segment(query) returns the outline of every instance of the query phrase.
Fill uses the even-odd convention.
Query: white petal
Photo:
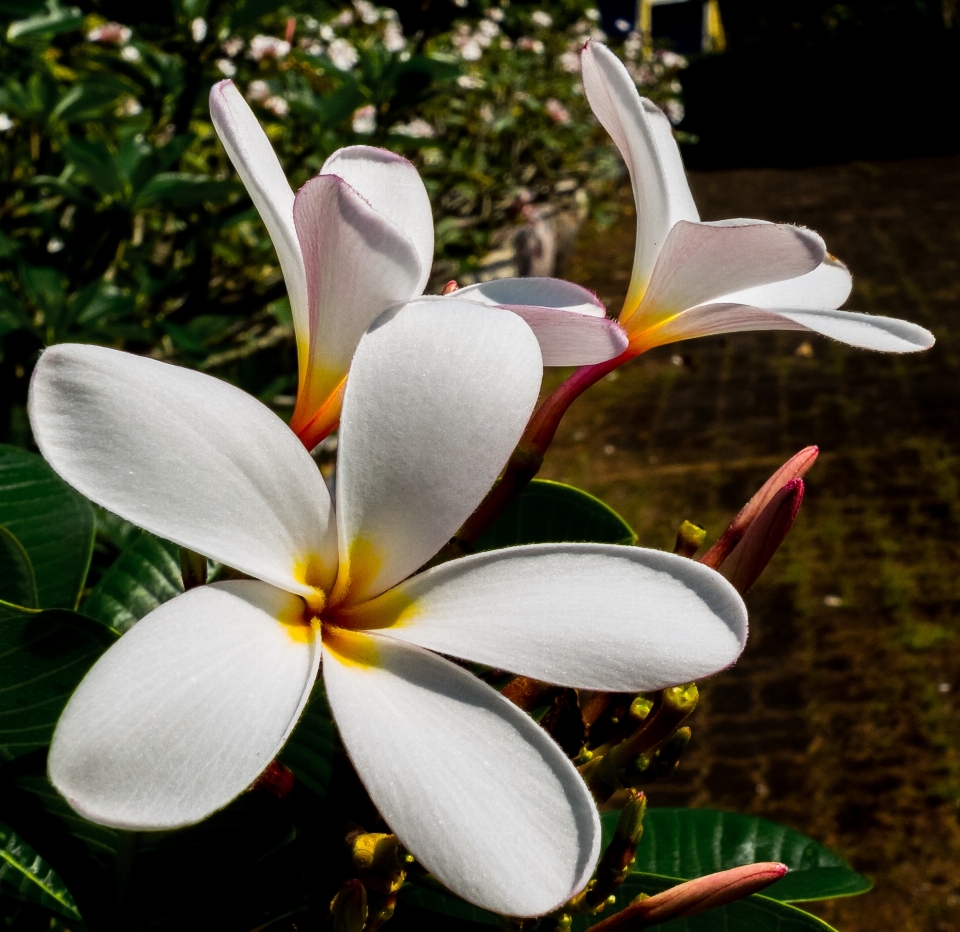
[[[828,254],[820,265],[813,271],[795,278],[743,290],[717,298],[713,303],[743,304],[769,308],[820,309],[838,309],[848,298],[852,289],[852,277],[846,266],[836,258]]]
[[[44,351],[35,369],[30,394],[30,421],[41,452],[64,479],[98,504],[155,534],[287,590],[310,595],[314,586],[328,586],[337,570],[334,523],[329,495],[316,465],[284,423],[262,404],[236,387],[207,375],[120,351],[89,345],[59,344]]]
[[[664,112],[649,99],[641,98],[642,103],[653,132],[667,184],[671,226],[680,220],[699,222],[700,218],[689,185],[683,164],[682,157],[670,121]]]
[[[294,195],[272,145],[252,111],[233,82],[226,79],[213,86],[210,92],[210,113],[215,130],[266,226],[277,253],[287,288],[297,336],[302,376],[308,338],[307,289],[304,265],[293,219]]]
[[[739,595],[719,574],[694,561],[655,550],[600,544],[545,544],[511,548],[468,556],[430,569],[349,613],[350,626],[377,628],[380,635],[560,685],[604,691],[647,691],[688,682],[714,673],[734,663],[748,636],[746,610]]]
[[[47,762],[50,779],[75,810],[91,821],[128,830],[172,829],[196,823],[227,804],[251,784],[279,752],[301,714],[315,679],[320,658],[319,639],[311,627],[290,622],[303,615],[303,600],[257,581],[237,581],[198,587],[166,603],[141,620],[101,657],[76,689],[58,723]]]
[[[544,366],[578,366],[602,362],[617,356],[625,350],[629,340],[619,324],[606,317],[604,307],[592,292],[566,281],[549,278],[507,278],[467,286],[454,293],[456,299],[505,307],[524,319],[538,338]]]
[[[823,243],[817,234],[797,227],[760,222],[689,223],[681,220],[671,231],[661,252],[648,289],[635,315],[621,319],[631,336],[682,311],[736,290],[799,276],[818,268],[825,255]]]
[[[583,51],[581,58],[585,94],[596,116],[614,140],[626,163],[631,179],[637,213],[637,234],[633,272],[624,307],[630,313],[637,306],[649,281],[659,253],[673,224],[682,219],[694,221],[699,219],[686,186],[686,180],[677,164],[678,153],[665,145],[664,128],[645,106],[630,75],[617,57],[602,44],[590,40]]]
[[[764,309],[742,305],[710,304],[694,308],[678,315],[652,332],[650,346],[661,345],[675,341],[723,333],[772,330],[786,330],[815,332],[853,346],[885,352],[914,352],[930,348],[935,342],[934,336],[924,328],[906,321],[843,310],[825,309]]]
[[[534,334],[516,315],[495,307],[479,309],[476,304],[448,299],[419,301],[383,316],[366,334],[358,347],[345,393],[338,459],[338,519],[341,565],[334,602],[346,596],[351,604],[378,594],[416,570],[446,542],[480,502],[516,446],[536,401],[542,373],[541,355]]]
[[[359,339],[379,313],[416,295],[422,269],[413,243],[348,184],[335,175],[321,175],[308,182],[297,194],[294,215],[307,273],[310,325],[310,346],[307,372],[290,426],[301,436],[308,425],[341,388]],[[335,424],[337,410],[325,412]]]
[[[606,317],[606,309],[593,292],[567,281],[553,278],[532,277],[496,279],[464,287],[453,293],[454,297],[488,305],[507,306],[536,306],[559,309],[599,317]]]
[[[421,274],[415,294],[421,294],[427,283],[434,258],[434,226],[431,206],[426,189],[414,165],[401,156],[380,148],[365,146],[352,146],[336,150],[324,164],[321,173],[338,175],[361,194],[376,210],[384,215],[408,237],[416,248],[421,263]]]
[[[561,905],[586,884],[599,854],[599,820],[589,793],[570,761],[539,726],[490,687],[445,659],[377,636],[341,634],[329,639],[325,632],[323,674],[329,701],[346,750],[379,811],[414,857],[456,894],[475,904],[505,915],[528,916],[543,914]]]

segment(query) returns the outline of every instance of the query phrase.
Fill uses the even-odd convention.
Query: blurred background
[[[0,0],[0,378],[0,442],[31,446],[25,403],[30,373],[41,347],[64,340],[98,342],[194,367],[240,384],[284,416],[292,409],[296,373],[290,312],[276,256],[212,131],[205,101],[213,82],[232,78],[256,111],[296,189],[341,145],[383,145],[416,161],[433,200],[438,239],[432,287],[507,274],[560,274],[594,289],[615,315],[626,291],[633,251],[632,197],[619,156],[593,121],[579,87],[577,51],[586,39],[606,37],[645,93],[661,105],[675,125],[703,218],[752,217],[810,225],[855,274],[850,308],[912,319],[936,333],[937,347],[919,358],[875,355],[794,334],[733,334],[659,349],[611,375],[571,408],[543,475],[579,484],[617,507],[647,545],[671,550],[677,527],[686,518],[706,527],[711,541],[777,464],[808,443],[821,446],[798,524],[751,595],[752,637],[740,664],[703,685],[692,744],[677,773],[649,793],[654,805],[690,804],[752,812],[786,822],[834,848],[877,882],[872,894],[818,908],[842,932],[960,930],[960,641],[960,432],[960,346],[952,326],[960,311],[960,19],[956,0],[741,0],[498,2],[483,0],[399,0],[393,5],[264,0],[106,0],[73,5],[54,0]]]

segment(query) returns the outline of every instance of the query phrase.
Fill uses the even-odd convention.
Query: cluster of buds
[[[413,858],[402,850],[395,834],[369,833],[357,828],[345,836],[353,868],[357,871],[357,876],[344,882],[330,904],[332,923],[335,932],[377,932],[392,916],[395,908],[397,893],[404,882]]]

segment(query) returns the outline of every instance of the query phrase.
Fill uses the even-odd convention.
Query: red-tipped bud
[[[789,482],[803,477],[816,461],[820,450],[815,446],[810,446],[800,451],[783,464],[763,485],[738,514],[714,545],[701,557],[700,562],[715,569],[721,565],[741,540],[748,529],[779,491]]]
[[[746,593],[763,571],[785,538],[795,520],[803,499],[804,491],[804,481],[798,478],[790,481],[775,494],[748,528],[738,544],[717,569],[742,594]]]
[[[592,932],[632,932],[677,919],[689,917],[713,908],[720,907],[758,892],[780,879],[787,871],[787,865],[775,862],[762,862],[730,869],[692,880],[650,897],[634,902],[620,912],[593,926]]]
[[[451,280],[446,283],[441,293],[443,295],[448,295],[455,292],[459,290],[459,286],[456,280]]]
[[[286,799],[292,793],[295,783],[295,776],[291,770],[275,759],[261,774],[253,785],[252,789],[268,793],[282,799]]]

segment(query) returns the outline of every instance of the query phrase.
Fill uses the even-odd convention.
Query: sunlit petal
[[[293,220],[294,195],[274,150],[261,126],[240,92],[232,81],[226,80],[214,85],[210,93],[210,109],[213,125],[230,159],[241,178],[270,235],[278,256],[289,296],[297,337],[302,376],[306,355],[308,335],[307,290],[304,266]]]
[[[484,497],[519,440],[537,398],[543,366],[536,338],[522,319],[504,309],[482,307],[450,298],[417,301],[384,316],[366,334],[358,347],[345,392],[338,459],[338,519],[341,565],[334,601],[347,597],[353,603],[374,596],[414,572],[448,540]]]
[[[425,571],[350,613],[351,625],[378,628],[381,635],[468,660],[566,686],[609,691],[654,690],[695,680],[731,665],[741,653],[747,637],[746,608],[732,587],[717,573],[693,561],[659,551],[599,544],[547,544],[511,548],[462,558]]]
[[[313,586],[329,586],[338,568],[334,523],[329,495],[316,465],[284,423],[256,399],[237,388],[208,375],[115,350],[89,345],[59,344],[44,351],[35,369],[30,394],[30,417],[35,437],[44,456],[64,479],[98,504],[155,534],[290,591],[311,595]]]
[[[537,916],[558,907],[584,886],[596,863],[600,843],[599,820],[591,798],[576,770],[545,732],[525,714],[485,683],[443,658],[382,637],[341,633],[328,638],[325,632],[323,674],[329,701],[346,749],[379,812],[415,859],[460,897],[498,913],[517,916]]]
[[[409,238],[416,248],[421,267],[421,274],[414,294],[422,293],[429,278],[434,252],[434,223],[429,197],[417,169],[407,159],[383,149],[366,146],[352,146],[336,150],[324,164],[321,173],[339,176],[356,190],[379,212],[385,216]]]
[[[168,602],[142,619],[100,658],[75,691],[59,721],[50,750],[48,766],[51,781],[81,815],[93,821],[128,830],[172,829],[198,822],[242,793],[275,757],[295,725],[310,694],[320,660],[319,640],[311,626],[302,624],[303,600],[258,581],[235,581],[196,588]]]
[[[339,411],[339,399],[353,354],[363,333],[379,313],[416,295],[422,269],[413,242],[348,184],[335,175],[321,175],[308,182],[298,193],[293,210],[307,273],[310,325],[310,349],[306,373],[290,425],[302,437],[317,417],[325,418],[327,428],[334,427]]]
[[[852,277],[846,266],[833,256],[827,255],[821,264],[813,271],[795,278],[747,289],[719,297],[710,303],[743,304],[769,308],[818,309],[837,309],[848,299],[852,288]]]

